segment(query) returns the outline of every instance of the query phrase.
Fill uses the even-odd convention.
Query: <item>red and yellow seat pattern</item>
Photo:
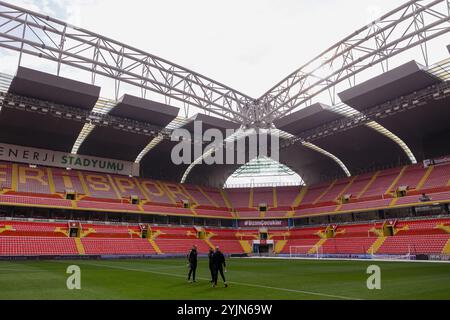
[[[168,254],[185,254],[195,244],[201,254],[206,254],[210,247],[219,246],[225,254],[238,254],[250,252],[253,240],[259,240],[259,230],[251,229],[239,229],[203,228],[204,237],[198,237],[199,229],[191,227],[150,226],[148,239],[141,239],[140,234],[140,227],[136,225],[81,224],[82,228],[78,238],[69,238],[69,227],[67,223],[35,222],[0,220],[0,256],[69,255],[145,255]],[[269,239],[275,242],[276,253],[289,255],[291,246],[300,246],[305,254],[319,248],[325,254],[363,254],[367,253],[388,254],[450,254],[450,218],[400,221],[395,223],[394,236],[383,236],[383,222],[346,225],[334,225],[334,235],[329,238],[326,227],[311,227],[287,229],[269,229]]]
[[[0,204],[5,205],[57,208],[78,210],[131,213],[142,213],[181,216],[193,216],[230,219],[272,219],[353,212],[414,205],[418,203],[420,193],[427,193],[434,202],[450,202],[450,164],[426,167],[414,165],[396,168],[328,182],[306,187],[251,188],[245,189],[220,189],[166,182],[143,178],[134,178],[116,175],[42,167],[32,168],[26,165],[11,163],[0,163]],[[407,196],[396,198],[396,191],[399,186],[408,186]],[[77,193],[77,200],[65,200],[65,192],[71,190]],[[129,196],[136,196],[141,200],[140,204],[132,204]],[[262,204],[267,205],[268,212],[260,212],[258,207]],[[350,196],[348,203],[340,203],[343,195]],[[184,208],[182,203],[187,200],[191,204],[191,208]]]

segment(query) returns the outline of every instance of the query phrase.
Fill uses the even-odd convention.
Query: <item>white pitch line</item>
[[[3,271],[20,272],[27,272],[31,273],[44,272],[48,272],[50,271],[44,270],[38,270],[26,269],[22,269],[6,268],[0,268],[0,272]]]
[[[267,286],[248,283],[229,281],[228,283],[240,285],[245,286],[261,288],[282,291],[298,293],[313,295],[348,300],[363,300],[361,299],[348,297],[344,296],[328,294],[321,293],[301,290],[292,289],[276,287]],[[87,263],[89,265],[99,267],[106,267],[116,269],[120,269],[130,271],[135,271],[139,272],[152,273],[162,275],[177,277],[186,278],[186,276],[182,275],[169,273],[150,270],[137,269],[124,267],[107,265]],[[211,280],[206,278],[198,277],[198,279],[207,280]]]
[[[293,260],[316,261],[349,261],[372,262],[387,262],[398,263],[396,262],[403,263],[445,263],[450,264],[450,260],[412,260],[380,258],[375,259],[349,258],[324,258],[316,259],[318,258],[300,257],[292,257],[286,256],[288,257],[280,256],[269,257],[259,256],[251,256],[249,257],[233,257],[233,259],[254,260],[263,259],[270,260],[290,260],[295,261]]]

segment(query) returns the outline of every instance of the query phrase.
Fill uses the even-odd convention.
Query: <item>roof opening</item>
[[[295,172],[285,165],[278,162],[268,157],[259,157],[252,160],[235,171],[227,180],[224,185],[224,188],[264,187],[285,186],[293,186],[304,185],[303,179]]]

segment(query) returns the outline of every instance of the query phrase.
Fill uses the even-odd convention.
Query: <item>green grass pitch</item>
[[[200,259],[198,269],[198,282],[191,284],[187,282],[187,270],[186,261],[182,259],[62,261],[28,261],[0,262],[0,299],[166,299],[210,299],[215,300],[244,299],[450,299],[450,263],[418,263],[359,261],[330,261],[263,259],[228,259],[228,288],[224,288],[221,280],[217,288],[211,288],[206,259]],[[369,276],[366,272],[367,268],[371,263],[381,267],[381,290],[367,290],[366,281]],[[65,283],[70,275],[65,272],[69,265],[78,265],[81,269],[81,290],[68,290]]]

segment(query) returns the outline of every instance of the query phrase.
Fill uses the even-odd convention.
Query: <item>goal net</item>
[[[290,246],[289,249],[290,258],[311,258],[320,259],[323,255],[323,251],[321,247],[315,245],[313,246]]]
[[[411,252],[411,248],[409,245],[407,253],[397,254],[375,254],[372,249],[372,252],[370,252],[371,259],[388,260],[411,260],[415,257],[414,256]]]

